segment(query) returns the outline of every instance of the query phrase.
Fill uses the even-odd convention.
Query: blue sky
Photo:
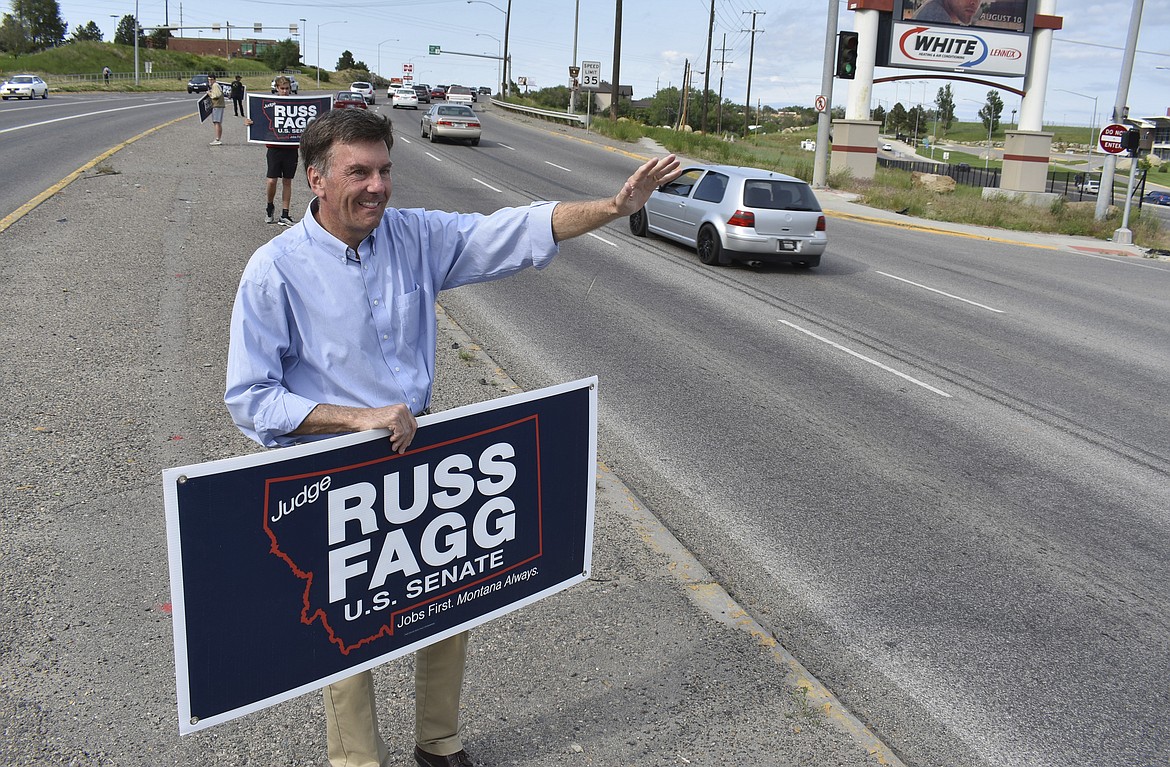
[[[288,38],[288,25],[304,18],[305,59],[332,68],[344,49],[386,76],[399,73],[404,62],[413,62],[417,81],[489,86],[497,81],[497,62],[450,52],[498,55],[504,33],[506,0],[364,0],[329,2],[314,0],[138,0],[140,18],[145,27],[169,21],[189,26],[240,25],[265,24],[264,37]],[[782,2],[775,0],[716,0],[714,48],[721,48],[726,35],[723,95],[741,104],[746,95],[752,10],[758,11],[751,100],[778,107],[794,104],[811,105],[819,92],[828,1]],[[1133,1],[1056,0],[1056,14],[1064,17],[1064,29],[1055,33],[1044,122],[1089,126],[1096,98],[1099,124],[1116,99]],[[612,77],[615,0],[512,0],[511,25],[508,37],[514,75],[527,77],[539,87],[564,83],[573,60],[575,17],[579,6],[576,40],[577,60],[601,61],[603,79]],[[632,85],[636,98],[651,96],[657,88],[681,84],[686,59],[698,70],[705,69],[710,0],[623,0],[621,84]],[[1128,100],[1133,115],[1166,115],[1170,102],[1170,0],[1146,0]],[[73,27],[93,19],[111,39],[118,16],[134,12],[134,0],[59,0],[63,18]],[[875,85],[874,104],[932,102],[941,81]],[[959,119],[973,119],[982,102],[988,87],[953,82]],[[838,0],[838,29],[852,29],[854,13]],[[847,84],[837,81],[833,103],[844,105]],[[1005,113],[1019,106],[1017,97],[1004,91]],[[711,88],[718,91],[720,66],[711,65]],[[1023,78],[995,80],[1022,89]],[[439,45],[446,54],[428,55],[428,45]],[[897,74],[900,70],[878,69],[878,77]],[[209,29],[188,36],[213,36]],[[702,75],[695,75],[694,86],[702,86]]]

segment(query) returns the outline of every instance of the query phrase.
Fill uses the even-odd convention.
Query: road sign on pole
[[[1126,126],[1118,124],[1112,124],[1102,128],[1099,139],[1099,144],[1102,150],[1111,154],[1120,154],[1124,149],[1122,144],[1122,140],[1128,130]]]
[[[827,98],[823,95],[817,95],[814,102],[815,108],[818,113],[826,111],[827,107]]]
[[[581,61],[581,73],[580,86],[583,90],[596,91],[600,89],[601,62],[597,61]]]
[[[429,50],[428,51],[430,55],[441,55],[441,45],[428,45]]]

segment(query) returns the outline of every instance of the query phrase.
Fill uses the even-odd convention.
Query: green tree
[[[170,30],[161,28],[153,31],[147,39],[149,47],[160,50],[166,50],[168,47],[168,40],[173,36]]]
[[[356,69],[356,64],[351,51],[345,49],[338,60],[336,66],[337,71]]]
[[[897,102],[891,109],[887,118],[887,131],[897,134],[901,133],[906,126],[907,120],[907,111],[901,102]]]
[[[23,54],[31,52],[32,48],[27,25],[11,14],[5,14],[0,24],[0,50],[16,58]]]
[[[12,15],[26,27],[29,44],[32,50],[41,50],[64,43],[68,25],[61,19],[59,6],[56,0],[11,0]]]
[[[993,89],[987,93],[987,101],[984,106],[980,109],[978,115],[989,135],[995,131],[998,127],[1004,104],[999,95],[998,91]]]
[[[953,94],[949,83],[938,90],[936,97],[937,119],[942,128],[944,133],[949,131],[955,120],[955,108]]]
[[[133,46],[135,42],[135,32],[136,24],[134,15],[129,14],[122,17],[119,22],[116,30],[113,42],[122,45]],[[139,46],[144,45],[145,40],[139,27]]]
[[[887,112],[883,106],[879,105],[871,112],[871,120],[881,123],[881,129],[885,131],[886,127]]]
[[[103,41],[103,35],[100,29],[92,19],[84,25],[76,27],[71,35],[70,42],[90,41],[99,42]]]
[[[275,71],[282,71],[300,64],[300,47],[295,40],[289,38],[271,46],[266,46],[259,55],[260,59]]]

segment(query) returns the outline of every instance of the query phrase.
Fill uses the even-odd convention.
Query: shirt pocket
[[[416,285],[413,291],[395,297],[392,318],[394,324],[393,331],[397,348],[403,353],[407,350],[416,351],[422,342],[423,312],[423,304],[426,299],[424,290]]]

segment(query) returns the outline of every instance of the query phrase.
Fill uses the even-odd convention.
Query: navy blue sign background
[[[187,666],[179,669],[181,730],[193,731],[200,719],[225,720],[288,697],[287,691],[312,689],[322,679],[375,659],[390,660],[410,645],[530,601],[536,595],[588,576],[595,463],[595,392],[584,386],[537,399],[507,398],[518,402],[422,425],[406,455],[393,454],[384,435],[358,442],[342,437],[343,447],[298,455],[290,448],[290,459],[268,463],[203,474],[170,469],[163,478],[175,500],[181,567],[181,594],[174,599],[185,633],[175,639]]]
[[[308,122],[331,109],[333,99],[329,96],[320,97],[306,96],[285,96],[261,94],[247,94],[247,114],[252,123],[248,128],[248,142],[256,143],[297,146]]]

